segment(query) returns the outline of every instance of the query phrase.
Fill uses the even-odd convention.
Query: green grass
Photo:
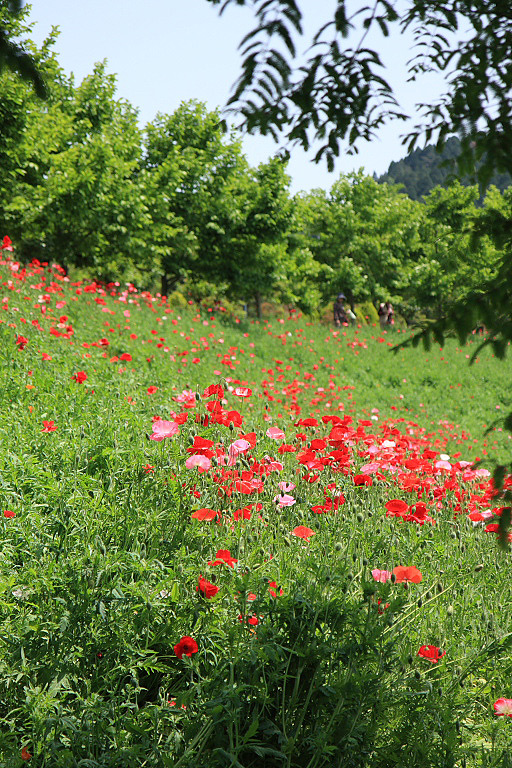
[[[365,327],[340,333],[299,319],[258,323],[175,310],[148,296],[101,296],[32,269],[22,281],[4,264],[1,340],[0,508],[16,515],[2,518],[0,568],[0,766],[23,765],[22,749],[36,768],[213,766],[364,767],[510,766],[510,718],[494,716],[494,701],[511,697],[510,556],[497,548],[494,535],[468,519],[468,511],[494,508],[488,480],[454,471],[414,470],[403,462],[431,450],[430,467],[446,452],[451,461],[510,460],[510,438],[498,421],[510,410],[511,358],[498,363],[486,349],[472,367],[467,366],[479,339],[461,349],[452,341],[445,348],[390,350],[405,334]],[[352,417],[352,427],[337,444],[350,461],[320,468],[297,461],[314,440],[328,439],[334,426],[321,416]],[[407,522],[386,515],[387,500],[425,501],[436,524]],[[203,389],[217,382],[224,387],[223,411],[238,411],[244,422],[212,423]],[[196,436],[213,441],[218,455],[207,473],[184,467]],[[413,565],[423,573],[420,584],[376,583],[370,571]],[[158,442],[149,439],[155,417],[171,421],[171,411],[189,415],[178,436]],[[262,492],[245,495],[235,486],[236,478],[266,464]],[[256,446],[224,468],[222,457],[239,435],[255,432]],[[376,457],[383,465],[370,486],[355,486],[353,477]],[[282,481],[294,483],[294,505],[279,508],[274,501]],[[198,652],[179,660],[174,648],[185,635],[196,639]],[[281,444],[265,434],[271,425],[282,429],[295,452],[277,453]],[[435,664],[417,655],[421,645],[434,645],[447,653]],[[197,591],[200,574],[219,589],[210,600]],[[202,522],[190,516],[201,507],[220,513],[215,521]],[[238,563],[210,565],[219,550],[228,550]],[[338,510],[312,511],[337,495],[345,497]],[[241,382],[254,391],[242,400],[228,390]],[[301,524],[314,532],[306,542],[292,534]],[[250,519],[235,519],[234,512],[252,503]],[[184,389],[194,393],[185,406],[175,399]],[[319,420],[317,427],[296,424],[309,416]],[[57,430],[43,433],[43,421],[54,421]],[[88,375],[82,384],[71,378],[81,370]],[[29,340],[21,349],[15,343],[20,334]],[[333,449],[316,447],[317,458]]]

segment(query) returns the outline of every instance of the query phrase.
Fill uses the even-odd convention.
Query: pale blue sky
[[[33,39],[40,44],[55,24],[61,31],[56,46],[60,63],[66,72],[73,72],[77,82],[91,72],[95,62],[107,58],[109,71],[117,75],[119,96],[127,99],[139,112],[141,124],[148,123],[158,112],[171,113],[182,101],[194,98],[206,102],[209,108],[223,106],[239,73],[240,59],[237,47],[244,34],[253,28],[254,20],[248,9],[231,5],[220,19],[217,8],[203,0],[33,0],[30,20],[35,23]],[[332,174],[322,165],[315,165],[299,148],[293,149],[288,171],[292,179],[292,192],[318,187],[329,188],[339,175],[362,167],[369,173],[385,171],[392,160],[397,160],[405,154],[399,136],[407,131],[403,123],[394,123],[381,130],[377,141],[361,144],[359,155],[341,155]],[[386,77],[394,87],[404,110],[413,114],[416,99],[433,99],[442,92],[443,82],[437,77],[419,86],[405,83],[405,63],[410,55],[407,43],[396,33],[393,39],[376,38],[369,42],[377,47],[388,69]],[[336,0],[302,0],[306,30],[315,31],[329,17]],[[275,152],[276,146],[270,138],[248,137],[244,141],[245,154],[254,166]]]

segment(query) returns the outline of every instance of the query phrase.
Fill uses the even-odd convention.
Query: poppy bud
[[[365,568],[368,564],[368,561],[365,557],[362,561],[362,564]]]
[[[421,675],[419,671],[417,669],[414,674],[415,678],[418,680],[422,679],[421,678]]]
[[[410,666],[413,662],[413,658],[411,654],[409,654],[407,658],[407,662]]]
[[[396,583],[396,575],[393,573],[391,576],[391,581],[393,584]]]
[[[443,586],[441,582],[440,581],[437,585],[437,589],[438,593],[444,592],[443,591]]]
[[[449,616],[453,615],[453,613],[454,609],[452,605],[449,605],[447,609],[447,613]]]
[[[423,604],[421,597],[417,602],[418,608],[421,608]]]
[[[196,392],[195,394],[195,398],[196,402],[200,402],[201,401],[201,397],[199,393],[200,392]]]
[[[358,522],[363,522],[364,518],[362,514],[358,512],[357,517]]]
[[[334,547],[337,552],[338,550],[338,552],[342,550],[342,544],[339,542],[337,542]]]

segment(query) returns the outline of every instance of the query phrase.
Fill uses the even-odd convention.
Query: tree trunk
[[[259,291],[257,291],[254,296],[255,300],[256,308],[256,312],[258,319],[262,319],[262,299],[261,295]]]

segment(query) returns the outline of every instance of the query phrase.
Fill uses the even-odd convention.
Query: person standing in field
[[[380,328],[385,329],[388,323],[388,311],[387,307],[389,302],[386,303],[382,302],[379,305],[378,312]]]
[[[344,324],[348,324],[347,314],[344,305],[344,301],[346,298],[344,294],[340,293],[337,297],[333,309],[333,314],[334,324],[337,328]]]
[[[385,306],[386,307],[387,315],[387,325],[394,325],[394,310],[392,304],[388,301]]]

